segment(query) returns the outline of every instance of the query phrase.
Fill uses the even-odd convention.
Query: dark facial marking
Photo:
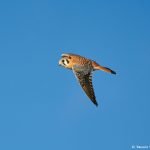
[[[67,64],[69,64],[69,60],[67,59],[66,58]]]
[[[64,60],[62,60],[63,65],[65,66]]]

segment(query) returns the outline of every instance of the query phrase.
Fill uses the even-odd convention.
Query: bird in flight
[[[60,60],[59,61],[59,65],[68,69],[74,70],[73,71],[73,72],[78,80],[82,88],[91,101],[97,106],[98,106],[96,99],[92,82],[92,72],[98,70],[104,71],[108,73],[115,74],[116,74],[116,72],[106,67],[104,67],[100,65],[96,62],[90,59],[83,57],[79,55],[68,53],[67,54],[63,54],[60,56],[62,56]]]

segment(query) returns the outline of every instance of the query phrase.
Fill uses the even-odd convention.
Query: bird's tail
[[[93,63],[94,70],[101,70],[108,73],[115,74],[117,73],[109,68],[101,66],[95,62],[93,60],[92,64]]]

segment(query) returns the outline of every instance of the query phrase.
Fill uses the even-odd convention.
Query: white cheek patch
[[[67,65],[68,63],[69,65],[69,60],[68,59],[65,60]]]
[[[67,67],[66,66],[70,63],[69,62],[67,59],[63,59],[62,62],[63,66]]]
[[[63,63],[66,67],[69,63],[70,62],[66,59],[64,59]]]

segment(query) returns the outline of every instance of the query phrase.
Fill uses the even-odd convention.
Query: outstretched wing
[[[93,87],[92,82],[92,73],[90,69],[86,68],[86,66],[79,66],[75,65],[73,68],[73,71],[79,82],[82,88],[85,92],[86,94],[95,105],[98,106],[98,103],[97,103]]]

